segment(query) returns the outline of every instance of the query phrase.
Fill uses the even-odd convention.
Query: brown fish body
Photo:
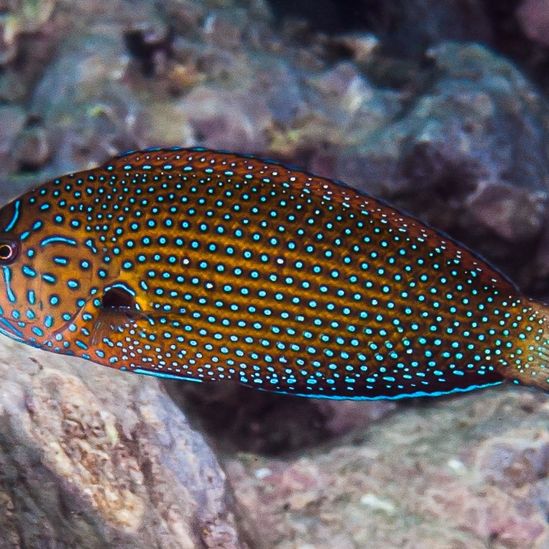
[[[136,151],[95,169],[59,178],[19,198],[0,212],[4,233],[0,246],[0,259],[15,246],[14,257],[3,258],[4,289],[0,292],[1,330],[10,336],[58,352],[74,354],[115,368],[198,381],[232,380],[263,389],[317,397],[348,398],[393,398],[451,393],[497,384],[507,377],[540,386],[547,384],[549,334],[547,309],[522,297],[508,280],[465,248],[419,222],[371,198],[329,180],[253,158],[196,149]]]

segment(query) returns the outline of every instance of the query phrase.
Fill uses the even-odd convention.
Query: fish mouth
[[[24,334],[17,328],[8,320],[6,318],[0,317],[0,333],[18,341],[24,341]]]

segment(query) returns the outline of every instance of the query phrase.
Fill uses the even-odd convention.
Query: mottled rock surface
[[[0,371],[3,382],[0,399],[0,547],[69,547],[98,548],[109,547],[142,548],[245,547],[239,540],[230,491],[219,463],[200,434],[193,429],[155,380],[120,374],[75,359],[71,360],[21,346],[2,337],[0,348]]]
[[[248,530],[258,533],[258,547],[312,547],[316,549],[370,547],[394,547],[446,549],[519,548],[546,548],[549,544],[548,504],[549,440],[549,404],[545,395],[504,389],[458,398],[402,405],[394,415],[327,446],[323,445],[308,453],[280,458],[259,457],[251,453],[228,458],[227,471],[244,514]]]
[[[549,2],[546,0],[524,0],[521,4],[518,10],[518,18],[525,33],[529,38],[545,46],[549,46]]]
[[[349,183],[387,199],[467,243],[513,277],[527,294],[549,298],[549,76],[545,1],[435,0],[288,1],[282,0],[75,0],[18,0],[0,5],[0,196],[3,201],[52,176],[92,166],[121,151],[149,146],[204,145],[276,158]],[[126,375],[15,345],[2,338],[0,345],[0,510],[0,547],[214,547],[347,548],[356,547],[515,548],[548,546],[548,397],[512,388],[423,403],[311,401],[259,393],[231,386],[197,387]]]

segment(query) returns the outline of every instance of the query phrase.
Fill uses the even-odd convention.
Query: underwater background
[[[511,277],[527,295],[549,302],[549,0],[316,0],[162,0],[7,0],[0,3],[0,198],[2,203],[56,175],[92,167],[122,151],[153,146],[205,146],[277,159],[344,182],[384,199],[462,241]],[[233,385],[197,386],[123,374],[79,360],[38,351],[0,338],[0,547],[61,548],[393,548],[549,548],[549,400],[544,393],[509,386],[454,397],[396,402],[319,401],[258,393]]]

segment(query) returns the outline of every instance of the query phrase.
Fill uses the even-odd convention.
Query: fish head
[[[99,252],[82,222],[82,213],[75,211],[71,216],[71,206],[61,199],[56,203],[53,199],[57,197],[49,186],[45,185],[18,198],[0,209],[0,333],[38,347],[57,348],[64,343],[64,335],[85,308],[90,306],[97,291],[97,264],[96,257]]]

